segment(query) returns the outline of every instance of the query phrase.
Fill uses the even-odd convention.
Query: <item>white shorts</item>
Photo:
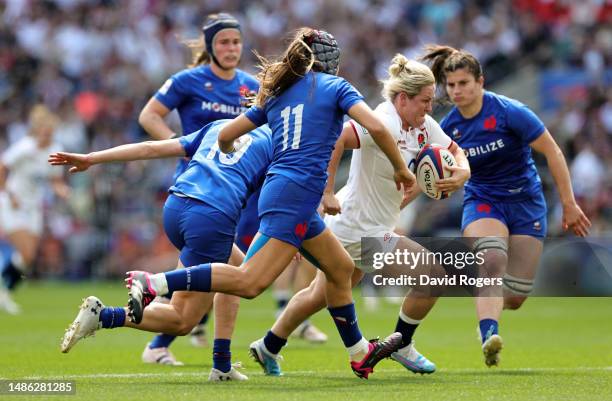
[[[368,236],[368,238],[372,238],[378,240],[372,245],[377,248],[376,251],[381,251],[386,253],[394,251],[401,236],[391,231],[386,230]],[[362,242],[344,243],[346,242],[340,241],[353,260],[356,267],[363,271],[365,273],[370,273],[376,270],[372,267],[361,263],[362,251]],[[365,250],[370,253],[374,250]]]
[[[41,208],[26,204],[21,204],[19,209],[14,209],[7,194],[4,192],[0,192],[0,230],[6,234],[9,234],[16,231],[25,230],[40,236],[43,230],[43,220]]]

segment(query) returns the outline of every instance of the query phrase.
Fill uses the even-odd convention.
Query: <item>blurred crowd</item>
[[[496,2],[477,0],[310,0],[205,0],[3,0],[0,7],[0,151],[27,133],[26,117],[33,104],[41,101],[58,114],[62,121],[55,138],[68,151],[86,152],[148,138],[137,122],[138,112],[170,74],[184,68],[191,56],[182,41],[197,38],[206,14],[227,10],[242,22],[245,46],[241,69],[256,73],[253,49],[264,55],[277,55],[287,33],[303,25],[325,28],[336,36],[343,50],[340,74],[358,87],[373,107],[381,100],[379,80],[384,77],[391,57],[398,52],[417,58],[424,44],[441,43],[469,50],[483,62],[488,86],[514,79],[513,73],[527,64],[541,69],[581,70],[589,76],[589,83],[582,96],[566,96],[556,110],[541,115],[568,158],[576,194],[595,225],[595,234],[612,231],[612,183],[607,174],[612,162],[612,70],[612,0],[505,0]],[[165,238],[160,222],[161,210],[174,169],[174,160],[96,167],[91,173],[68,177],[73,191],[69,204],[47,200],[47,231],[40,252],[38,271],[40,275],[75,277],[113,275],[132,267],[167,268],[175,264],[175,254]],[[451,201],[428,204],[403,230],[422,235],[434,235],[433,227],[457,229],[460,201],[456,196]],[[560,221],[559,209],[548,173],[541,169],[553,221]],[[551,224],[551,234],[557,233],[556,225]]]

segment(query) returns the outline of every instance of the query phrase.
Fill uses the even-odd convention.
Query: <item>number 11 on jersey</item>
[[[291,149],[298,149],[300,144],[302,125],[302,116],[303,112],[304,104],[300,104],[292,108],[288,106],[283,109],[280,114],[283,119],[283,145],[282,150],[287,149],[289,138],[289,131],[291,114],[293,114],[294,120],[293,139],[291,145]]]

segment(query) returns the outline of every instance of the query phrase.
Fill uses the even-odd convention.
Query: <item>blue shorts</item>
[[[315,237],[325,230],[325,224],[317,212],[317,208],[321,200],[321,194],[303,187],[281,175],[276,174],[267,176],[262,188],[259,201],[259,211],[260,223],[259,232],[268,236],[288,243],[299,249],[303,241]]]
[[[184,266],[194,266],[199,264],[216,262],[227,263],[231,253],[235,232],[236,222],[218,210],[196,199],[171,194],[166,201],[163,213],[163,221],[165,232],[172,243],[180,252],[180,260]]]
[[[236,233],[235,244],[239,247],[242,252],[246,253],[259,228],[258,205],[260,191],[257,191],[250,196],[241,214],[241,216],[237,226]]]
[[[466,195],[463,206],[462,231],[471,223],[477,220],[485,218],[492,218],[500,221],[507,226],[510,235],[527,235],[542,239],[546,236],[547,230],[547,209],[546,202],[541,191],[538,196],[524,201],[514,202],[503,202],[499,201],[493,202],[479,198],[474,195]]]

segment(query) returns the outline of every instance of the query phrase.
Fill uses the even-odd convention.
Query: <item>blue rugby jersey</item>
[[[273,158],[273,148],[270,129],[266,126],[259,127],[242,137],[238,150],[230,154],[221,153],[218,146],[217,139],[220,130],[228,120],[221,120],[210,124],[192,134],[179,138],[181,144],[184,148],[186,153],[191,159],[186,169],[176,180],[175,184],[170,188],[169,192],[177,192],[201,201],[224,213],[237,222],[248,197],[262,186],[266,171]]]
[[[170,77],[155,94],[155,98],[170,110],[177,109],[184,134],[195,132],[205,125],[217,120],[234,118],[247,110],[246,96],[250,93],[258,90],[259,85],[257,80],[249,74],[237,68],[234,78],[230,80],[225,80],[218,77],[213,73],[209,64],[196,67],[183,70]]]
[[[234,78],[230,80],[225,80],[216,76],[212,71],[209,64],[183,70],[170,77],[155,94],[155,98],[170,110],[176,109],[179,115],[183,134],[191,133],[216,120],[234,118],[247,110],[247,96],[256,93],[259,87],[258,81],[251,75],[237,68]],[[186,169],[187,161],[179,161],[175,178]]]
[[[520,201],[534,197],[542,190],[541,181],[532,158],[529,144],[538,138],[545,130],[544,124],[528,107],[518,101],[485,90],[481,111],[474,117],[467,119],[463,117],[455,106],[440,123],[446,134],[461,146],[467,155],[471,169],[471,179],[465,184],[466,196],[473,195],[487,200]]]
[[[316,72],[309,72],[279,96],[268,99],[263,108],[253,107],[246,112],[246,116],[257,126],[268,123],[272,132],[274,147],[274,157],[268,173],[282,175],[303,186],[322,193],[327,177],[327,166],[335,143],[342,130],[343,117],[353,105],[363,100],[362,96],[352,85],[342,78],[328,74]]]

